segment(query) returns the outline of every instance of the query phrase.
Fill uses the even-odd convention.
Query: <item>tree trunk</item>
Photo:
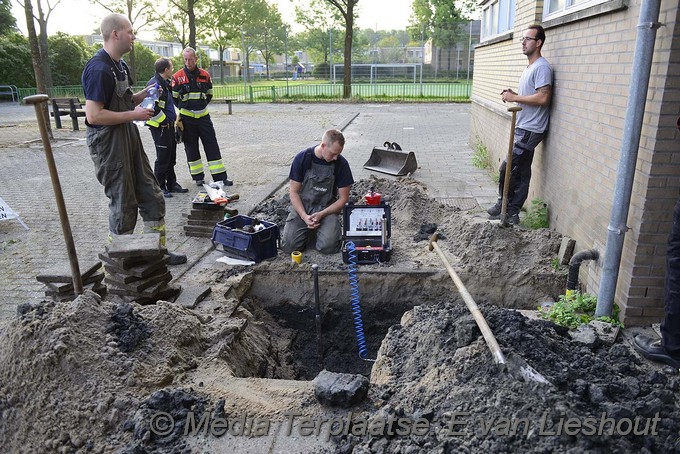
[[[37,90],[39,94],[47,94],[44,76],[42,69],[41,58],[38,40],[36,33],[34,22],[33,11],[31,0],[24,0],[24,6],[32,60],[32,64],[34,71],[36,82]],[[50,140],[54,139],[49,118],[49,111],[47,102],[42,103],[42,110],[43,120],[47,127],[47,132]]]
[[[187,3],[188,15],[189,37],[189,46],[196,50],[196,19],[194,9],[194,7],[196,0],[188,0]]]
[[[45,80],[45,84],[47,88],[51,88],[53,85],[48,49],[47,30],[47,20],[42,9],[42,5],[39,0],[37,5],[38,9],[38,16],[37,21],[39,26],[40,32],[38,36],[39,42],[39,49],[41,57],[41,63]]]
[[[354,2],[350,0],[347,5],[346,30],[344,48],[345,55],[344,58],[344,68],[343,91],[343,98],[347,99],[351,98],[352,94],[351,76],[352,70],[351,66],[352,58],[353,25],[353,14]]]
[[[225,50],[224,46],[220,45],[219,44],[220,60],[219,58],[220,64],[220,81],[223,86],[224,84],[224,50]]]

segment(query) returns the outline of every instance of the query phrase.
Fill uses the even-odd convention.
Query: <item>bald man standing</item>
[[[133,234],[139,213],[144,223],[143,233],[160,232],[161,244],[165,247],[165,200],[146,156],[135,120],[146,121],[152,117],[154,111],[138,106],[147,95],[148,88],[133,94],[129,67],[122,59],[123,55],[131,51],[136,38],[130,21],[124,15],[112,14],[102,20],[101,31],[105,44],[86,65],[82,75],[82,82],[86,100],[85,106],[87,131],[87,142],[98,180],[104,187],[104,191],[110,202],[109,227],[110,235]],[[169,253],[171,266],[185,263],[188,259],[182,254]]]

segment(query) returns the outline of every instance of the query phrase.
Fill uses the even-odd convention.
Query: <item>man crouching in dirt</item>
[[[316,249],[322,253],[327,254],[339,252],[341,246],[342,232],[338,215],[348,200],[351,186],[354,182],[348,161],[341,156],[345,143],[345,139],[341,131],[333,129],[325,132],[320,144],[302,151],[295,156],[289,173],[291,210],[286,220],[283,234],[282,249],[288,253],[298,250],[303,251],[311,237],[316,237]]]

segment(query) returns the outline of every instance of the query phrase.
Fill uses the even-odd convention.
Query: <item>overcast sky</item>
[[[62,0],[52,13],[48,21],[48,34],[54,34],[60,31],[75,35],[91,34],[94,28],[99,26],[101,20],[108,12],[100,6],[96,6],[86,0]],[[382,30],[403,29],[407,26],[411,11],[412,0],[359,0],[358,4],[359,12],[358,27],[363,28],[369,28]],[[294,20],[294,4],[289,0],[267,0],[271,3],[277,4],[285,21],[292,24]],[[13,13],[22,32],[26,33],[26,24],[23,8],[13,0]],[[153,32],[147,32],[140,35],[147,39],[153,39]],[[301,29],[293,27],[293,32]],[[37,1],[33,0],[34,10]]]

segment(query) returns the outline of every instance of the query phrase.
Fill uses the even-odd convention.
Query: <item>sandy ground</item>
[[[389,313],[381,333],[371,333],[370,353],[375,362],[363,364],[372,384],[366,402],[349,410],[328,409],[316,402],[309,380],[317,370],[300,361],[300,350],[314,351],[308,311],[310,294],[304,278],[313,262],[321,266],[323,278],[323,328],[329,332],[344,318],[351,317],[348,306],[334,303],[347,297],[347,284],[339,277],[348,271],[337,259],[305,250],[302,265],[294,265],[284,254],[251,267],[225,265],[194,269],[184,278],[212,289],[210,296],[192,309],[164,301],[147,307],[85,293],[72,304],[26,303],[0,337],[0,412],[0,444],[6,452],[124,452],[128,453],[207,452],[487,452],[677,452],[680,415],[676,399],[680,381],[676,370],[648,368],[622,339],[611,345],[598,341],[588,344],[574,342],[564,330],[548,322],[529,320],[511,308],[532,309],[543,299],[556,298],[564,289],[566,271],[550,267],[562,238],[550,230],[505,229],[432,200],[419,182],[405,178],[394,180],[375,179],[357,182],[352,196],[359,200],[372,187],[385,194],[392,209],[392,260],[359,268],[366,306],[365,321],[378,316],[379,308]],[[434,253],[427,250],[427,239],[434,228],[443,236],[438,242],[480,306],[510,363],[506,366],[495,365],[479,331]],[[327,368],[357,373],[352,331],[341,337],[326,336]],[[186,426],[203,417],[231,421],[242,417],[251,435],[236,434],[202,437],[185,435]],[[344,430],[332,436],[329,424],[314,437],[285,434],[286,415],[292,412],[315,421],[335,417]],[[263,203],[256,212],[264,219],[282,224],[285,214],[285,190]],[[523,379],[520,371],[529,365],[545,378],[546,383]],[[158,414],[174,420],[173,428],[158,422]]]

